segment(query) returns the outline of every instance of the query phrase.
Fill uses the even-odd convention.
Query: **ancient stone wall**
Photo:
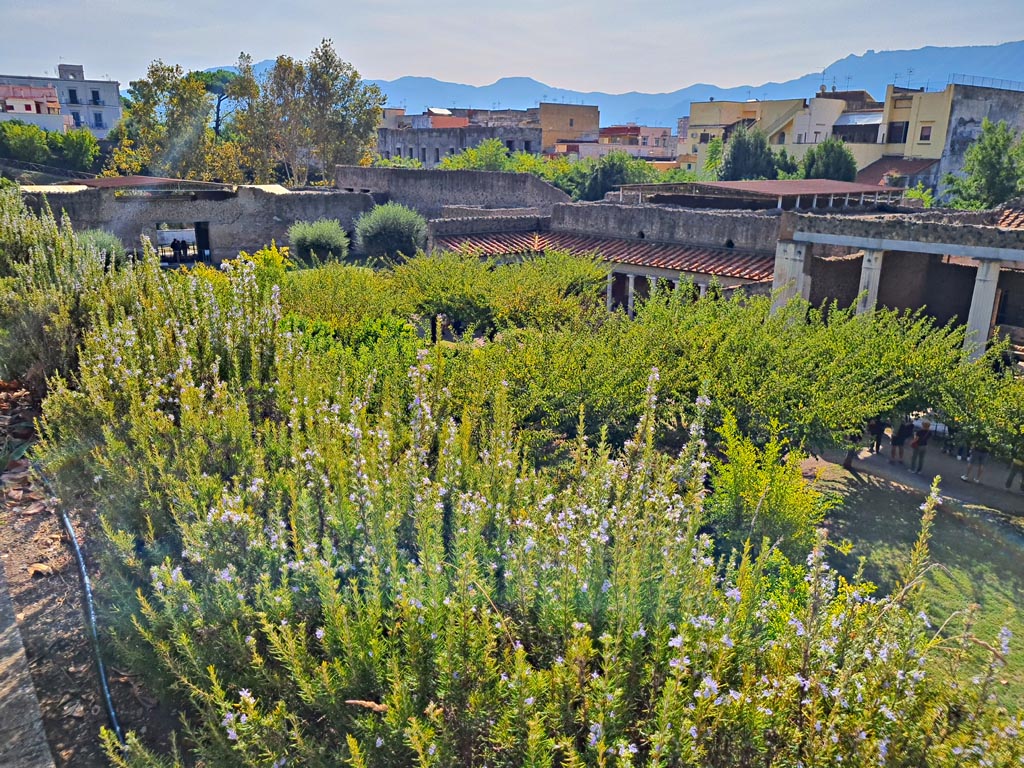
[[[514,208],[533,207],[547,215],[554,204],[569,202],[569,196],[555,187],[530,174],[477,171],[456,171],[337,166],[335,179],[337,189],[355,192],[366,192],[414,208],[429,218],[436,218],[442,215],[445,206],[453,205],[492,208]]]
[[[114,232],[129,248],[136,247],[144,234],[155,241],[157,226],[162,223],[192,226],[197,222],[208,222],[212,260],[217,261],[236,256],[240,250],[251,252],[274,242],[287,245],[287,228],[297,220],[336,219],[350,232],[357,217],[374,206],[370,195],[339,192],[274,192],[255,187],[239,187],[236,194],[213,200],[218,195],[188,194],[160,197],[118,195],[111,189],[87,189],[74,192],[26,195],[27,204],[38,209],[47,202],[58,217],[63,211],[68,215],[76,229],[99,228]]]
[[[446,205],[442,207],[441,219],[502,217],[538,216],[542,215],[539,209],[535,207],[509,208],[491,208],[479,206],[457,205]]]
[[[774,253],[777,241],[780,217],[777,212],[733,211],[716,211],[649,205],[624,205],[601,202],[558,205],[552,209],[551,230],[608,237],[642,239],[658,242],[688,244],[717,247],[728,247]]]

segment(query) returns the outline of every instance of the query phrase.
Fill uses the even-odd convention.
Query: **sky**
[[[1024,2],[1020,0],[926,0],[837,2],[833,0],[749,0],[704,3],[660,0],[632,3],[621,0],[512,0],[508,2],[453,0],[252,0],[230,3],[211,0],[0,0],[0,26],[9,31],[0,42],[0,74],[53,75],[59,62],[84,64],[86,78],[111,78],[126,83],[143,75],[149,62],[158,58],[193,70],[233,64],[242,50],[258,61],[284,54],[303,59],[326,36],[365,78],[390,80],[407,74],[475,85],[486,85],[502,77],[529,76],[554,87],[615,93],[630,91],[665,92],[702,82],[726,87],[786,80],[820,70],[837,59],[869,50],[911,49],[929,45],[986,45],[1024,39]]]

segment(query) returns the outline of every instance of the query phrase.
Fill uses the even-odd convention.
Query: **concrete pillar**
[[[708,283],[699,283],[698,286],[699,293],[699,297],[703,298],[706,294],[708,289]]]
[[[606,290],[606,308],[609,313],[612,311],[613,301],[614,272],[610,272],[608,275]]]
[[[884,250],[865,250],[862,265],[860,281],[858,292],[859,297],[856,309],[857,315],[874,310],[876,306],[882,266]]]
[[[967,336],[965,342],[965,349],[969,350],[971,358],[975,359],[983,354],[990,333],[1000,269],[1000,261],[984,260],[978,264],[971,304],[967,322]]]
[[[633,318],[634,308],[634,296],[635,274],[627,274],[627,313],[630,318]]]
[[[806,244],[789,241],[778,241],[774,266],[773,289],[774,298],[772,308],[773,312],[785,305],[791,298],[798,295],[807,299],[809,295],[810,279],[804,273],[806,250]]]

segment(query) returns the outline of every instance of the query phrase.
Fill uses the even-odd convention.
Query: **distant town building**
[[[85,80],[83,65],[59,64],[57,78],[26,76],[0,75],[0,86],[15,86],[55,90],[59,105],[60,113],[70,118],[71,126],[89,129],[98,139],[103,139],[121,118],[122,112],[118,82],[106,80]]]
[[[415,128],[378,128],[377,151],[384,159],[402,158],[419,160],[425,168],[434,168],[447,156],[454,155],[492,139],[500,140],[510,152],[538,153],[542,145],[542,132],[539,128],[510,126],[493,126],[466,125],[459,127]]]
[[[614,152],[622,152],[641,159],[660,161],[675,161],[677,154],[677,140],[670,127],[649,127],[631,123],[624,125],[610,126],[601,128],[596,136],[582,138],[576,141],[565,141],[557,143],[555,151],[560,154],[574,154],[581,158],[599,158]]]
[[[709,143],[717,137],[727,141],[740,127],[761,130],[774,150],[784,150],[799,161],[812,147],[833,136],[842,139],[857,160],[859,182],[875,184],[890,183],[912,186],[919,182],[935,189],[945,174],[961,172],[967,147],[980,133],[983,119],[1005,120],[1014,131],[1024,130],[1024,84],[955,75],[941,90],[913,89],[889,85],[883,102],[876,101],[865,91],[821,91],[814,98],[740,102],[711,100],[692,104],[687,126],[680,130],[678,150],[681,167],[699,172],[706,162]]]
[[[61,114],[56,88],[0,84],[0,121],[18,120],[27,124],[32,124],[49,131],[64,132],[72,126],[71,117]]]

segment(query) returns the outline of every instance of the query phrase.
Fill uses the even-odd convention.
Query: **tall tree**
[[[232,82],[239,77],[239,74],[223,69],[219,69],[212,72],[198,72],[194,74],[203,82],[206,91],[213,96],[213,120],[212,127],[216,141],[220,140],[225,120],[233,113],[233,103],[231,87]]]
[[[857,171],[856,159],[841,139],[830,137],[824,141],[810,149],[803,160],[803,177],[807,179],[830,179],[834,180],[852,182],[856,179]]]
[[[985,117],[982,124],[982,132],[966,151],[962,175],[947,174],[943,180],[952,206],[965,209],[982,209],[996,207],[1024,191],[1024,139],[1018,137],[1005,121],[994,123]]]
[[[326,177],[337,164],[355,164],[361,160],[372,143],[385,99],[384,94],[377,86],[363,83],[357,70],[337,54],[330,39],[323,39],[320,44],[311,54],[305,65],[306,78],[304,96],[304,109],[321,171]]]
[[[724,181],[762,179],[777,179],[777,170],[774,156],[768,144],[764,133],[756,129],[748,131],[744,128],[739,128],[732,135],[726,145],[719,178]]]
[[[181,67],[156,60],[148,68],[146,77],[132,82],[129,91],[130,102],[123,119],[112,134],[118,145],[105,172],[114,174],[132,171],[196,178],[203,177],[207,147],[212,98],[206,91],[203,80],[194,73],[185,75]]]

